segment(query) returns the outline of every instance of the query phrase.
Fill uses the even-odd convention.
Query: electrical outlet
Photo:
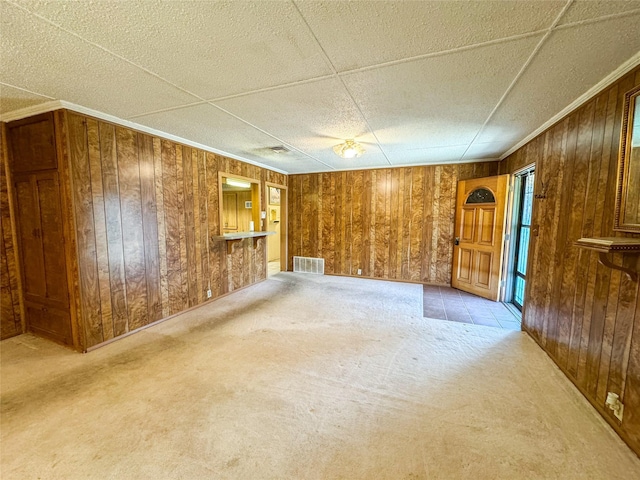
[[[613,411],[614,415],[618,420],[622,422],[623,415],[624,409],[624,404],[620,400],[619,395],[612,392],[608,392],[607,395],[605,405]]]
[[[212,297],[212,293],[211,289],[208,289],[207,292],[207,298],[211,298]]]
[[[362,275],[362,270],[360,269],[357,270],[357,275]]]

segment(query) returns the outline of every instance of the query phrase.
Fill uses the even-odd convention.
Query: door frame
[[[265,212],[268,208],[269,202],[268,203],[269,187],[279,188],[281,191],[280,216],[280,271],[288,271],[288,209],[287,186],[285,185],[265,181],[264,198]],[[266,218],[263,220],[268,224],[268,219]],[[264,228],[266,231],[267,226],[265,223]],[[266,253],[268,258],[268,245]]]
[[[516,252],[518,245],[517,237],[520,212],[520,202],[522,194],[521,189],[522,186],[518,180],[521,175],[529,170],[535,169],[537,163],[533,162],[511,173],[508,202],[506,236],[503,267],[503,276],[504,282],[501,293],[501,301],[507,304],[511,304],[513,300],[513,294],[515,278],[514,271],[516,258]],[[514,307],[513,310],[521,314],[520,310]]]
[[[507,210],[509,202],[509,184],[511,177],[508,173],[487,177],[475,178],[458,181],[456,199],[454,230],[455,240],[453,250],[453,258],[451,287],[494,301],[500,301],[502,293],[502,277],[504,265],[504,245]],[[490,191],[494,197],[491,201],[468,202],[468,197],[477,189],[485,189]],[[491,223],[487,225],[483,212],[493,211]],[[489,255],[488,268],[481,268],[481,258]],[[485,285],[480,280],[480,272],[488,273],[488,281]],[[484,239],[485,227],[491,225],[490,240]],[[466,270],[468,276],[465,280],[461,274],[462,265],[467,265]],[[467,252],[467,259],[463,259],[464,252]],[[471,218],[466,215],[472,213]]]

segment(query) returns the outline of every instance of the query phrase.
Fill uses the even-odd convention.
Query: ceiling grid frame
[[[340,56],[336,57],[338,63],[334,62],[331,51],[323,42],[328,39],[326,25],[320,30],[321,36],[315,29],[318,21],[323,21],[320,17],[311,17],[316,23],[310,22],[306,15],[313,12],[314,4],[321,4],[327,11],[326,15],[330,15],[335,9],[331,2],[326,2],[290,0],[291,7],[287,11],[292,20],[291,11],[295,12],[301,21],[292,24],[297,36],[305,29],[319,51],[317,58],[322,58],[331,72],[327,74],[315,74],[311,77],[290,81],[286,81],[256,88],[218,96],[201,95],[180,82],[171,80],[171,72],[154,68],[156,64],[146,66],[138,61],[134,61],[135,55],[130,58],[126,55],[117,51],[117,44],[96,40],[94,35],[88,34],[86,30],[77,28],[79,24],[67,21],[72,17],[58,16],[55,10],[38,9],[37,3],[55,3],[47,0],[40,2],[34,2],[15,0],[0,0],[0,2],[11,6],[68,35],[122,62],[195,100],[187,103],[180,99],[176,105],[145,111],[131,115],[115,117],[106,110],[104,115],[115,118],[121,118],[128,123],[135,119],[141,127],[166,133],[176,138],[170,127],[157,129],[152,122],[148,124],[148,119],[155,114],[167,114],[171,112],[176,112],[175,122],[180,122],[181,115],[185,115],[179,111],[190,112],[195,107],[202,107],[207,106],[221,113],[219,119],[230,117],[244,125],[250,130],[257,132],[251,140],[255,142],[259,135],[263,135],[285,146],[294,152],[297,157],[291,159],[289,166],[278,166],[276,157],[264,157],[264,163],[258,154],[253,154],[255,158],[245,157],[241,147],[239,153],[235,149],[226,153],[226,148],[217,149],[215,144],[208,143],[197,137],[187,141],[204,145],[220,153],[268,168],[273,168],[286,173],[309,173],[313,171],[329,171],[368,168],[385,168],[381,165],[370,166],[367,154],[359,159],[360,163],[352,165],[334,163],[333,159],[329,160],[326,152],[321,154],[317,148],[308,149],[306,144],[300,145],[299,141],[290,139],[288,130],[274,131],[274,124],[270,122],[265,123],[264,119],[259,121],[256,117],[251,115],[251,110],[242,109],[234,111],[218,103],[233,99],[246,98],[249,103],[254,102],[258,94],[282,91],[286,96],[293,87],[305,86],[323,88],[327,87],[326,83],[330,78],[338,81],[353,107],[357,111],[363,126],[368,130],[367,136],[375,141],[364,140],[364,144],[373,144],[377,146],[387,166],[406,166],[436,164],[465,163],[476,161],[499,160],[526,142],[529,137],[551,121],[544,122],[542,126],[535,128],[528,127],[528,132],[524,131],[512,140],[508,140],[509,144],[505,143],[501,150],[494,155],[481,156],[484,147],[493,145],[494,140],[490,140],[491,134],[487,137],[484,133],[487,128],[495,128],[495,118],[503,119],[504,115],[502,111],[507,104],[511,108],[513,103],[512,98],[517,89],[520,96],[531,83],[531,74],[529,70],[539,73],[539,65],[532,69],[532,63],[540,64],[537,60],[538,54],[551,42],[550,38],[554,32],[565,31],[599,23],[610,22],[620,30],[620,26],[632,24],[635,18],[629,18],[640,14],[640,8],[636,7],[640,2],[634,1],[628,2],[624,5],[614,6],[607,5],[606,1],[594,2],[595,7],[581,0],[570,0],[566,2],[554,2],[558,9],[562,3],[561,11],[555,15],[549,27],[526,29],[535,25],[535,21],[530,19],[522,19],[522,24],[515,25],[523,31],[503,36],[499,36],[508,30],[498,28],[495,32],[490,33],[496,38],[483,39],[479,37],[473,38],[474,42],[464,43],[470,38],[466,37],[460,40],[460,45],[454,45],[450,48],[441,48],[442,42],[435,42],[434,45],[437,50],[416,55],[408,55],[388,61],[380,61],[367,65],[366,64],[352,68],[341,69],[337,66],[341,63]],[[443,143],[439,146],[413,146],[409,144],[402,144],[403,151],[407,152],[411,150],[422,152],[413,154],[422,157],[421,163],[403,163],[403,155],[396,150],[391,149],[396,158],[392,159],[387,149],[389,134],[385,132],[386,138],[380,137],[379,132],[381,128],[380,122],[372,123],[370,116],[370,110],[363,110],[360,99],[351,89],[353,83],[348,84],[345,78],[356,73],[363,73],[406,64],[456,55],[471,50],[482,52],[484,48],[493,46],[510,45],[519,40],[534,38],[540,34],[542,37],[526,59],[499,98],[475,132],[470,140],[464,140],[462,147],[467,146],[455,159],[448,159],[443,157],[444,149],[449,148],[447,143]],[[623,53],[619,53],[615,58],[618,63],[613,64],[605,55],[600,58],[609,60],[606,69],[598,71],[599,77],[581,78],[582,84],[572,90],[568,89],[565,95],[572,94],[565,104],[558,103],[553,112],[549,112],[547,119],[554,119],[560,113],[580,101],[585,94],[592,91],[605,80],[613,81],[612,75],[616,72],[627,71],[640,61],[640,49],[637,48],[638,42],[637,34],[620,34],[611,30],[615,37],[630,41],[626,47],[634,47],[638,53],[631,57],[622,57]],[[66,98],[51,94],[51,89],[30,88],[34,82],[13,83],[0,76],[0,85],[22,91],[40,99],[33,98],[24,101],[43,105],[61,103],[68,105],[76,104],[77,108],[89,111],[94,110],[99,117],[100,110],[96,111],[91,105],[78,105],[73,98]],[[372,12],[369,24],[366,18],[361,25],[370,28],[375,28],[377,19]],[[0,108],[0,120],[18,114],[20,109],[7,112]],[[400,2],[380,2],[396,5],[400,11],[404,11],[404,5]],[[299,170],[294,163],[301,158],[306,158],[309,162],[302,162]],[[420,128],[417,132],[424,132],[424,136],[433,135],[429,130]],[[276,25],[274,29],[275,34],[282,33],[282,29]],[[327,44],[333,48],[333,53],[336,53],[335,44],[330,42]],[[371,2],[371,9],[377,11],[378,6]],[[80,22],[86,20],[87,15],[85,11],[85,17],[78,17]],[[584,76],[584,71],[577,70],[575,74]],[[312,168],[309,161],[317,165],[319,169]],[[425,105],[424,111],[427,115],[431,113]],[[473,147],[481,147],[473,150],[468,158],[467,155]],[[579,8],[571,10],[575,4],[579,4]],[[586,35],[585,30],[580,30],[580,35]],[[207,123],[207,117],[202,117],[202,122]],[[406,49],[402,52],[410,53],[412,49]],[[568,17],[567,23],[559,23]],[[399,140],[403,140],[404,136],[398,135]],[[304,4],[305,9],[301,9],[300,4]],[[161,106],[161,102],[155,102],[157,106]],[[209,126],[210,130],[214,131],[215,127]],[[262,145],[266,148],[274,145]],[[167,13],[172,9],[167,6]],[[557,43],[555,35],[552,40]],[[452,58],[449,63],[457,61]],[[304,88],[297,92],[305,92]],[[360,93],[356,87],[355,93]],[[16,92],[17,97],[23,97]],[[243,138],[241,133],[237,138]],[[434,4],[438,2],[424,2]],[[569,10],[572,14],[566,15]],[[228,125],[237,125],[232,122]],[[526,1],[522,3],[535,3]],[[447,11],[447,6],[442,8]],[[537,19],[543,18],[542,14]],[[552,18],[549,14],[548,21]],[[479,94],[484,94],[480,89]],[[151,102],[146,102],[149,107]],[[472,127],[467,126],[467,131]],[[228,132],[230,127],[225,127]],[[542,23],[537,27],[543,27]],[[379,56],[382,60],[385,56]],[[312,110],[309,114],[314,115]],[[550,7],[549,11],[554,9]]]
[[[464,158],[464,156],[474,143],[477,138],[510,93],[527,68],[532,62],[553,31],[567,11],[573,4],[575,0],[567,0],[567,2],[552,24],[547,30],[530,55],[522,67],[487,118],[484,123],[470,143],[461,158]]]

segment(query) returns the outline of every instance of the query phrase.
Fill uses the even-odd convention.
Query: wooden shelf
[[[213,236],[210,238],[214,241],[225,241],[227,244],[227,255],[232,253],[233,246],[235,243],[247,238],[260,238],[275,234],[275,231],[255,231],[253,232],[245,232],[227,233],[221,236]],[[252,247],[257,248],[257,242],[254,242]]]
[[[581,238],[574,243],[575,246],[586,249],[593,250],[599,253],[599,262],[610,268],[625,272],[633,281],[638,281],[638,271],[627,267],[614,264],[607,255],[615,253],[635,254],[636,255],[640,254],[640,238],[610,237],[597,237],[593,238]]]

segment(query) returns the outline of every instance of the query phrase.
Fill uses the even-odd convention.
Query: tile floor
[[[520,319],[513,314],[503,303],[490,301],[477,296],[448,287],[443,287],[428,285],[423,286],[423,313],[424,317],[453,321],[463,323],[475,324],[511,330],[521,330]]]

